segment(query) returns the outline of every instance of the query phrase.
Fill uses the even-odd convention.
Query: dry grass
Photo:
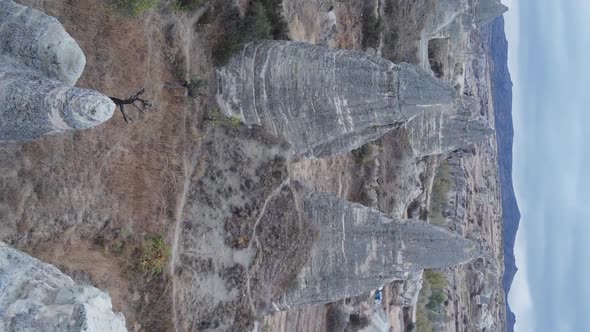
[[[143,252],[140,259],[140,266],[143,272],[155,276],[162,274],[167,266],[170,255],[170,248],[161,235],[153,235],[148,237],[147,243],[143,249]]]
[[[433,12],[437,0],[384,0],[383,5],[383,15],[382,20],[384,24],[383,33],[383,45],[382,56],[396,63],[402,62],[417,63],[417,43],[420,38],[420,33],[424,26],[426,18]]]

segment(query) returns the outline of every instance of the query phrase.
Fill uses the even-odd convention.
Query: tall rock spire
[[[436,79],[428,73],[408,64],[397,65],[384,59],[371,56],[363,52],[330,48],[297,42],[281,41],[262,41],[246,45],[242,51],[232,58],[229,64],[218,71],[218,103],[227,115],[239,117],[246,125],[261,125],[271,132],[286,139],[293,147],[295,154],[301,157],[320,157],[344,153],[378,138],[391,129],[398,127],[421,113],[436,110],[436,106],[453,104],[454,90],[450,83]]]
[[[56,19],[40,12],[20,5],[11,0],[0,0],[0,140],[22,140],[35,139],[44,134],[76,129],[84,129],[98,125],[108,120],[113,114],[115,105],[109,98],[93,90],[81,89],[72,87],[83,72],[86,60],[81,50]]]
[[[300,272],[296,283],[292,284],[285,292],[274,299],[273,306],[276,310],[317,303],[326,303],[361,294],[396,279],[402,279],[405,273],[419,271],[426,268],[445,268],[461,264],[481,256],[483,252],[481,247],[476,243],[448,230],[417,220],[396,220],[388,217],[376,210],[340,199],[328,193],[313,193],[305,201],[305,212],[310,223],[319,230],[319,237],[312,248],[309,261]]]
[[[423,112],[411,120],[406,126],[407,131],[411,145],[415,155],[419,157],[435,154],[446,154],[469,145],[479,143],[494,133],[494,131],[488,124],[487,120],[481,117],[477,117],[471,114],[469,108],[476,108],[475,101],[467,98],[456,99],[455,107],[451,108],[441,108],[440,112]]]

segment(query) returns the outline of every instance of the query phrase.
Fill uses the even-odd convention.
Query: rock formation
[[[90,286],[79,286],[53,266],[42,262],[8,246],[0,241],[0,331],[57,332],[65,331],[80,332],[126,331],[124,317],[119,313],[113,313],[109,294]]]
[[[434,38],[449,37],[457,36],[461,32],[471,31],[472,29],[490,21],[496,17],[502,14],[509,9],[502,4],[500,0],[437,0],[435,12],[431,22],[427,25],[427,34]]]
[[[400,279],[409,272],[417,272],[427,268],[446,268],[466,262],[482,255],[482,249],[475,243],[445,229],[417,220],[393,220],[376,210],[340,199],[326,193],[313,193],[305,202],[304,209],[310,223],[319,229],[319,238],[311,250],[311,257],[308,263],[299,274],[297,282],[284,293],[273,301],[275,308],[280,309],[316,303],[326,303],[367,292],[395,279]]]
[[[260,125],[276,135],[282,137],[293,146],[294,153],[300,157],[323,157],[347,152],[379,137],[388,131],[401,125],[423,112],[438,111],[437,105],[453,105],[455,91],[450,84],[437,79],[413,66],[406,64],[397,65],[384,59],[371,56],[363,52],[323,47],[298,42],[278,41],[263,41],[245,45],[241,53],[232,58],[229,64],[218,71],[218,102],[223,112],[229,116],[237,116],[247,125]]]
[[[67,33],[56,19],[40,12],[20,5],[11,0],[0,0],[0,140],[22,140],[33,139],[45,134],[74,129],[83,129],[92,127],[107,121],[112,115],[116,106],[109,98],[95,91],[72,87],[82,73],[85,63],[84,55],[76,43]]]
[[[438,112],[424,112],[411,120],[406,126],[412,148],[417,157],[421,157],[434,154],[445,154],[472,144],[480,142],[493,134],[494,130],[490,128],[485,119],[471,115],[468,108],[474,104],[467,99],[461,99],[453,109],[446,108]]]
[[[425,222],[390,218],[376,210],[337,198],[331,194],[314,192],[290,177],[291,150],[285,142],[259,127],[243,128],[210,128],[203,143],[205,159],[195,168],[203,171],[194,176],[187,195],[173,261],[177,275],[174,287],[176,315],[180,320],[178,328],[182,330],[199,327],[246,330],[254,314],[266,310],[278,310],[315,303],[326,303],[367,292],[391,280],[401,280],[424,268],[447,267],[478,257],[480,248],[471,241]]]

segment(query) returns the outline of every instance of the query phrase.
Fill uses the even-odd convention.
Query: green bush
[[[448,287],[448,282],[445,276],[441,271],[431,270],[425,270],[423,277],[423,286],[420,292],[417,307],[417,319],[415,329],[415,331],[428,332],[433,331],[433,326],[435,322],[438,323],[446,321],[448,318],[445,305],[444,304],[448,299],[445,289]]]
[[[427,303],[426,308],[432,311],[439,313],[443,311],[444,310],[443,305],[446,300],[447,302],[447,296],[445,292],[443,290],[439,289],[434,289],[436,290],[433,290],[432,294],[429,298],[429,302]]]
[[[358,162],[364,165],[374,160],[377,156],[377,152],[379,151],[379,147],[376,145],[372,143],[368,143],[356,149],[352,150],[352,155],[356,158]]]
[[[170,248],[165,241],[161,235],[155,235],[147,238],[148,242],[144,248],[140,260],[140,264],[141,268],[144,273],[148,273],[152,275],[158,275],[162,273],[167,265],[168,260],[170,253]]]
[[[227,63],[231,56],[235,53],[246,43],[263,39],[287,39],[287,27],[281,15],[280,8],[280,1],[274,0],[254,0],[250,5],[244,18],[240,19],[236,10],[227,12],[222,19],[222,27],[219,29],[224,32],[218,39],[218,43],[213,50],[213,56],[219,66]]]
[[[448,287],[448,282],[446,278],[443,273],[438,271],[432,270],[425,270],[424,273],[424,278],[430,285],[432,289],[444,289]]]
[[[241,124],[241,120],[237,116],[233,116],[229,117],[222,113],[220,109],[216,107],[210,112],[208,120],[212,121],[214,124],[224,126],[235,128],[239,127]]]
[[[442,213],[448,202],[448,194],[453,184],[450,174],[450,166],[444,161],[438,168],[437,173],[434,179],[431,193],[428,216],[431,223],[441,226],[444,226],[445,220]]]
[[[121,14],[125,16],[137,16],[155,7],[159,4],[160,0],[110,0],[110,5],[112,9],[117,13]]]
[[[427,310],[422,306],[420,305],[417,310],[416,316],[416,320],[415,331],[418,332],[433,332],[434,330],[432,324],[429,319]]]
[[[201,79],[195,76],[193,76],[187,84],[188,94],[189,96],[194,98],[203,93],[203,89],[207,86],[207,81],[203,79]]]

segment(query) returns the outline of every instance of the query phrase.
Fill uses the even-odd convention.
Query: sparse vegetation
[[[211,111],[210,112],[209,116],[207,119],[217,125],[225,126],[233,128],[239,127],[241,124],[241,119],[236,116],[229,116],[229,117],[222,113],[220,109],[216,107]]]
[[[195,76],[192,76],[190,80],[191,81],[186,82],[186,89],[187,87],[189,97],[195,98],[196,97],[202,94],[203,94],[203,90],[207,85],[207,81],[203,79],[201,79]]]
[[[379,148],[376,144],[370,143],[368,143],[358,148],[353,150],[352,153],[354,155],[358,162],[364,165],[375,159],[379,150]]]
[[[170,247],[166,243],[164,239],[161,235],[155,235],[147,238],[147,243],[144,248],[140,260],[140,266],[143,272],[153,275],[159,275],[163,273],[168,261],[170,253]]]
[[[363,41],[362,43],[364,48],[369,47],[377,48],[379,46],[381,35],[382,30],[383,32],[383,24],[381,18],[375,14],[375,8],[371,6],[367,5],[363,10],[362,23],[362,29]]]
[[[453,184],[450,173],[450,167],[446,162],[442,162],[438,169],[434,179],[431,193],[428,216],[431,223],[441,226],[445,226],[445,219],[443,215],[443,211],[448,202],[448,194]]]
[[[110,0],[110,6],[115,12],[125,16],[136,16],[140,15],[149,10],[155,8],[159,4],[160,0]]]
[[[415,331],[420,332],[430,332],[434,331],[434,323],[438,323],[446,321],[447,317],[445,305],[448,299],[445,289],[449,286],[446,278],[442,272],[433,270],[425,270],[423,277],[423,286],[419,296],[415,328]]]
[[[438,271],[432,270],[425,270],[424,273],[424,279],[427,280],[430,285],[432,289],[443,289],[447,287],[448,287],[448,282],[444,274]]]
[[[222,25],[221,30],[224,32],[218,38],[217,44],[213,50],[213,56],[219,66],[226,63],[232,55],[242,47],[246,43],[263,39],[287,39],[287,27],[281,15],[281,1],[275,0],[254,0],[250,5],[244,18],[240,19],[238,12],[234,9],[226,13],[222,19]]]

